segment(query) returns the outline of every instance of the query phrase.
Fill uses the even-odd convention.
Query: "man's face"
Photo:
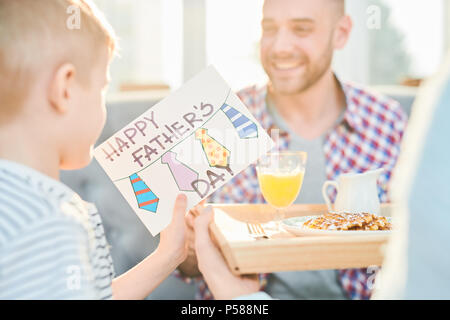
[[[297,94],[307,89],[317,82],[331,66],[333,51],[333,38],[336,15],[330,7],[329,0],[266,0],[264,6],[263,13],[261,47],[261,58],[262,64],[271,81],[273,90],[280,94]]]
[[[62,159],[61,168],[68,170],[81,168],[89,164],[92,158],[93,152],[93,148],[103,129],[106,119],[105,95],[109,81],[109,60],[106,54],[101,56],[90,71],[90,80],[88,85],[81,83],[76,84],[76,92],[74,96],[72,111],[69,117],[68,127],[66,132],[68,133],[68,143],[64,153],[64,158]]]

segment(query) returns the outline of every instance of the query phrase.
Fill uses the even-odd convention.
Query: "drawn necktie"
[[[176,159],[176,153],[169,151],[162,156],[161,161],[163,164],[167,164],[178,186],[179,190],[184,191],[194,191],[194,188],[192,186],[192,182],[198,180],[199,174],[184,164],[180,162]]]
[[[233,174],[230,168],[229,160],[230,156],[230,151],[207,134],[207,129],[199,128],[195,134],[196,139],[200,140],[207,159],[210,166],[213,167],[223,168],[227,170],[232,176]]]
[[[155,195],[141,178],[136,174],[134,174],[129,177],[138,203],[139,208],[152,212],[156,213],[158,204],[160,199]]]
[[[258,129],[256,124],[250,120],[250,119],[234,108],[224,103],[221,109],[230,120],[237,131],[240,138],[242,139],[257,138],[258,136]]]

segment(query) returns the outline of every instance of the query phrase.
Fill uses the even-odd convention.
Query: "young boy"
[[[115,50],[115,38],[112,30],[92,3],[86,0],[0,0],[0,299],[143,299],[186,258],[185,223],[186,197],[181,195],[177,199],[171,224],[161,234],[158,249],[138,265],[116,279],[100,218],[93,205],[87,203],[59,181],[59,169],[73,170],[86,166],[91,161],[93,146],[103,127],[106,117],[104,95],[108,80],[108,69]],[[79,14],[79,18],[69,23],[72,14]]]

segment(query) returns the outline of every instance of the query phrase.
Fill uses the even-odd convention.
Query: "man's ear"
[[[346,15],[342,17],[341,17],[337,23],[336,26],[334,37],[334,48],[336,49],[340,49],[344,48],[350,36],[353,27],[353,23],[350,17],[351,16]]]
[[[60,66],[54,73],[50,83],[49,90],[49,100],[50,104],[56,112],[64,113],[67,111],[69,102],[73,95],[73,88],[75,81],[75,69],[74,65],[66,63]]]

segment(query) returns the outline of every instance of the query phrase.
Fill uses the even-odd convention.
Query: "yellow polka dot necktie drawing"
[[[195,138],[201,142],[202,147],[207,159],[210,166],[225,169],[232,175],[233,174],[230,168],[230,154],[232,153],[221,144],[207,134],[207,129],[199,128],[195,134]]]

